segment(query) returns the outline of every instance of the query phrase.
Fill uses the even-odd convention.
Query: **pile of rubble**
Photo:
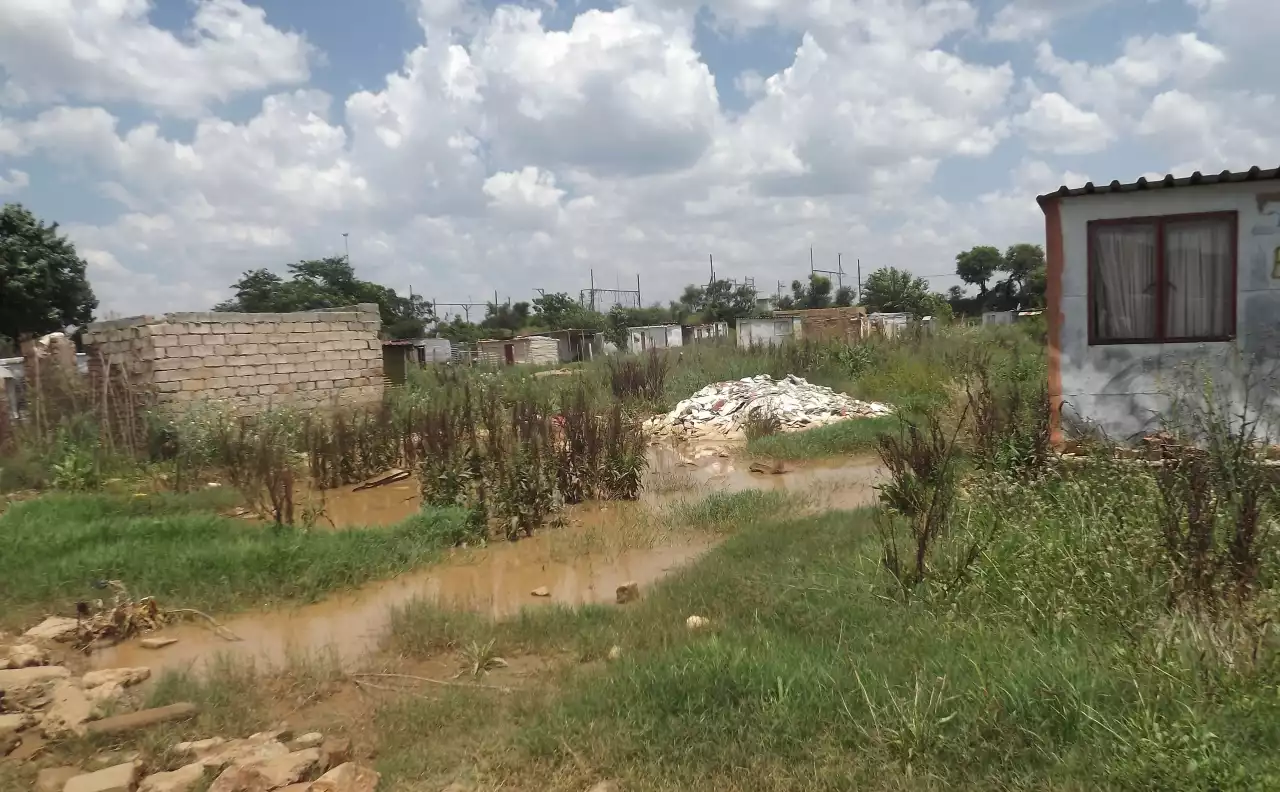
[[[243,739],[214,738],[178,743],[171,751],[185,763],[173,771],[146,773],[136,754],[129,760],[90,772],[71,767],[44,769],[38,778],[36,788],[42,792],[192,792],[198,789],[216,792],[376,792],[380,774],[369,768],[350,761],[350,742],[344,738],[327,738],[319,732],[294,736],[283,729],[255,734]]]
[[[791,431],[821,426],[852,418],[892,415],[893,408],[881,403],[861,401],[791,375],[775,382],[768,374],[709,385],[679,404],[669,413],[646,422],[646,429],[656,435],[673,435],[690,439],[701,437],[735,439],[743,436],[745,423],[751,418],[776,419],[780,431]]]

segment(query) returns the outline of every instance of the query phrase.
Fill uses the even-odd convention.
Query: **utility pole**
[[[856,298],[859,303],[861,302],[862,294],[862,281],[860,259],[859,257],[857,260],[857,282],[858,290]]]
[[[349,247],[348,236],[349,236],[348,232],[342,232],[342,236],[344,240],[344,248],[346,261],[349,266],[350,264]]]
[[[713,254],[709,253],[710,275],[709,285],[715,281],[715,275]]]
[[[636,281],[637,307],[638,309],[643,307],[643,303],[641,297],[640,276],[638,272],[636,276]]]

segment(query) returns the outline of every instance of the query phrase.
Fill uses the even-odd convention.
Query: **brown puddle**
[[[855,508],[873,503],[882,472],[877,460],[853,458],[785,466],[782,474],[752,473],[750,460],[732,458],[726,448],[687,444],[653,445],[640,503],[593,504],[568,510],[568,525],[515,543],[497,542],[485,548],[455,550],[441,563],[309,605],[231,617],[222,623],[242,640],[230,643],[197,624],[176,625],[154,635],[178,638],[180,642],[162,650],[145,650],[134,641],[99,651],[90,658],[93,667],[148,666],[154,669],[195,667],[220,653],[279,666],[292,657],[332,651],[344,666],[352,666],[376,648],[387,629],[392,608],[420,598],[498,617],[511,615],[523,608],[614,602],[616,587],[631,580],[645,588],[675,568],[688,563],[715,544],[712,538],[676,534],[662,528],[661,506],[683,497],[702,497],[707,491],[780,490],[806,494],[816,508]],[[414,478],[361,491],[348,486],[324,493],[325,523],[337,528],[394,524],[414,514],[419,508],[418,483]],[[551,597],[533,597],[531,591],[546,586]]]

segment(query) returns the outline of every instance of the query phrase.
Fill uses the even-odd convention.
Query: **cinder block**
[[[205,337],[203,343],[207,345],[221,345],[226,343],[226,335],[222,333],[211,334]]]
[[[194,391],[203,390],[205,386],[205,380],[196,378],[187,378],[182,381],[181,386],[181,391]]]
[[[200,342],[200,337],[197,335],[188,333],[190,334],[185,334],[179,337],[180,344],[184,346],[197,346]]]
[[[250,381],[253,386],[258,387],[268,384],[270,379],[270,375],[262,374],[255,374]]]
[[[316,388],[320,390],[328,390],[332,389],[334,384],[332,380],[321,380],[316,383]]]
[[[226,387],[228,380],[226,377],[220,377],[214,376],[206,380],[206,387],[212,389],[217,389]]]
[[[253,332],[253,327],[247,323],[238,322],[232,325],[232,332],[238,334],[248,334]]]
[[[287,374],[281,374],[278,373],[269,375],[269,383],[273,385],[279,385],[290,381],[290,376]]]
[[[265,365],[267,362],[267,356],[263,354],[254,354],[243,357],[243,362],[249,365],[256,366]]]
[[[259,388],[259,393],[267,395],[277,394],[278,389],[277,385],[271,384],[265,384]]]

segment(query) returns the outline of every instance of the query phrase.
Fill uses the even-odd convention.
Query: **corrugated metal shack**
[[[556,339],[545,336],[526,336],[512,339],[485,340],[477,342],[478,353],[480,362],[489,365],[554,365],[560,362],[559,345]]]
[[[774,318],[798,317],[801,321],[803,339],[815,341],[842,341],[846,343],[854,343],[863,339],[868,335],[869,327],[866,308],[858,306],[845,306],[828,308],[796,310],[782,310],[773,312]]]
[[[740,319],[737,323],[737,345],[744,348],[754,345],[772,346],[803,338],[802,320],[797,316],[763,319]]]

